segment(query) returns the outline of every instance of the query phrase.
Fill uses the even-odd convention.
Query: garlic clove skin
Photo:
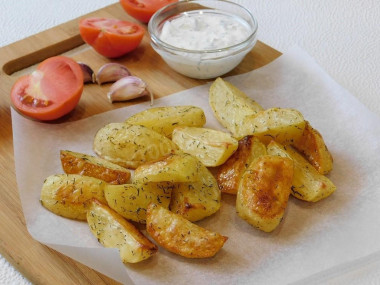
[[[151,101],[151,106],[153,103],[153,94],[149,89],[146,83],[141,79],[135,76],[128,76],[120,79],[110,86],[110,90],[107,94],[108,99],[112,103],[118,101],[125,101],[145,96],[146,95],[150,95]]]
[[[124,65],[117,63],[107,63],[100,67],[97,73],[96,78],[97,83],[100,85],[104,83],[110,82],[114,82],[124,77],[132,75],[131,74],[131,72]]]
[[[80,62],[78,62],[78,63],[81,68],[83,75],[83,83],[95,83],[96,81],[96,77],[94,72],[91,67],[84,63]]]

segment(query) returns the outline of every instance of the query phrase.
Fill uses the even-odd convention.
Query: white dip
[[[160,35],[160,39],[164,42],[176,47],[191,50],[212,50],[224,48],[240,43],[246,40],[250,34],[250,27],[239,18],[235,16],[227,14],[218,14],[207,12],[207,10],[198,11],[194,12],[189,12],[183,13],[169,21],[165,22]]]
[[[205,79],[219,77],[235,68],[252,48],[256,42],[256,32],[250,24],[241,18],[224,11],[215,11],[211,9],[205,9],[186,12],[182,13],[166,21],[163,26],[159,37],[162,42],[184,50],[177,50],[153,44],[153,48],[159,53],[169,66],[180,73],[193,78]]]

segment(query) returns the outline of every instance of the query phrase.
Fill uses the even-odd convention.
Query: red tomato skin
[[[156,11],[165,6],[172,3],[178,2],[178,0],[119,0],[121,5],[126,12],[131,16],[140,21],[144,23],[148,23],[150,19]]]
[[[52,99],[52,104],[45,107],[34,107],[23,103],[20,98],[30,86],[31,82],[31,75],[25,75],[21,77],[16,81],[11,90],[11,102],[18,112],[31,118],[42,121],[48,121],[57,119],[65,115],[73,110],[79,102],[83,89],[83,74],[79,65],[73,60],[67,57],[61,56],[56,56],[47,59],[39,64],[36,71],[42,71],[47,82],[41,81],[41,89],[48,92],[50,94],[45,94],[47,98]],[[59,70],[54,71],[55,66],[57,69],[62,68],[69,69],[69,74],[72,70],[72,76],[70,76],[66,82],[62,82],[64,78],[56,74]],[[55,92],[50,92],[55,88],[59,86],[70,91],[66,92],[60,92],[63,90],[58,90]],[[66,89],[67,83],[69,87]],[[53,85],[52,83],[48,81],[53,81]]]
[[[122,56],[132,51],[137,48],[140,44],[142,40],[145,33],[144,28],[139,25],[130,22],[113,19],[99,18],[85,18],[80,21],[79,26],[80,35],[85,42],[91,46],[100,54],[106,57],[111,58],[117,58]],[[94,21],[97,20],[112,20],[120,22],[127,23],[133,27],[136,31],[130,34],[122,34],[97,27],[95,27],[89,24],[89,21]]]

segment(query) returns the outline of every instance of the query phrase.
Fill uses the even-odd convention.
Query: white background
[[[259,23],[259,40],[283,52],[294,45],[298,45],[309,53],[338,83],[349,91],[368,107],[368,109],[380,115],[380,82],[380,0],[355,1],[351,0],[284,0],[280,1],[266,0],[234,0],[252,11]],[[0,12],[0,46],[4,46],[87,13],[116,2],[111,0],[97,0],[87,1],[67,0],[63,1],[41,0],[3,0]],[[380,280],[380,261],[373,257],[366,267],[360,268],[350,266],[351,271],[344,276],[334,279],[335,284],[378,284]],[[5,259],[0,256],[0,284],[30,284]]]

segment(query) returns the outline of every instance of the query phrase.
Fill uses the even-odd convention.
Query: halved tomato
[[[11,90],[11,100],[15,108],[23,114],[36,119],[45,121],[59,118],[73,110],[78,103],[83,90],[83,73],[78,63],[70,58],[63,56],[56,56],[47,59],[40,63],[35,71],[28,75],[23,76],[16,81]]]
[[[124,9],[129,15],[142,22],[147,23],[148,23],[153,14],[158,10],[163,7],[169,4],[176,2],[178,2],[178,0],[120,0],[120,3]]]
[[[79,25],[80,35],[85,42],[90,45],[100,54],[106,57],[113,58],[119,57],[137,48],[142,40],[145,32],[144,28],[137,24],[116,19],[102,18],[85,18],[80,21]]]

